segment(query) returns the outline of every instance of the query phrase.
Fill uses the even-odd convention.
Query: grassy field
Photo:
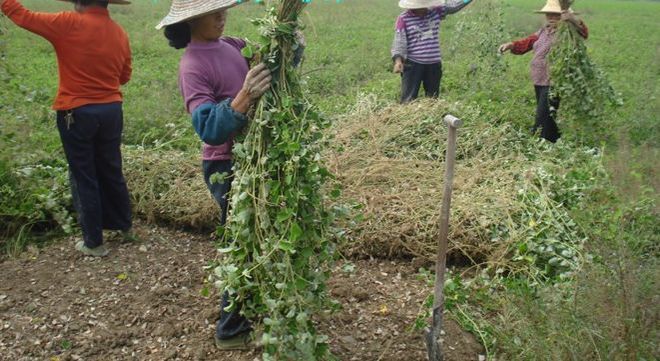
[[[536,287],[517,280],[508,280],[503,292],[465,287],[456,292],[456,297],[467,300],[451,312],[468,329],[480,337],[499,360],[646,360],[659,359],[657,325],[658,233],[658,182],[660,51],[660,1],[578,0],[575,6],[590,28],[589,51],[594,60],[605,70],[625,101],[596,122],[589,120],[560,123],[568,147],[588,147],[604,153],[608,175],[590,190],[588,199],[566,208],[581,228],[587,240],[586,246],[593,259],[574,283]],[[2,20],[6,72],[0,71],[0,219],[7,223],[0,230],[5,248],[16,253],[29,241],[51,239],[53,233],[61,233],[56,224],[73,224],[65,184],[66,168],[50,105],[57,86],[56,63],[49,43]],[[444,72],[442,98],[477,110],[473,122],[493,124],[509,123],[524,131],[533,123],[534,110],[533,88],[528,75],[529,56],[496,56],[496,45],[537,31],[543,18],[531,11],[542,6],[543,1],[521,0],[477,0],[468,9],[447,19],[442,26]],[[370,107],[383,108],[396,102],[400,78],[391,73],[389,50],[395,16],[400,12],[395,1],[374,0],[316,1],[309,5],[306,16],[308,49],[302,68],[311,100],[338,123],[368,101]],[[177,89],[177,65],[181,52],[168,47],[162,33],[153,29],[169,7],[169,2],[141,0],[128,7],[112,7],[113,17],[124,26],[132,40],[134,75],[125,89],[125,145],[157,152],[169,150],[196,152],[199,146]],[[262,6],[251,3],[231,10],[226,33],[240,37],[256,37],[256,32],[249,19],[260,15]],[[24,0],[30,9],[49,11],[68,9],[65,3],[42,0]]]
[[[392,36],[393,20],[400,10],[394,4],[367,0],[341,3],[319,1],[312,4],[308,10],[306,35],[310,44],[303,69],[314,101],[330,114],[342,113],[355,104],[361,94],[376,93],[386,101],[393,101],[398,91],[399,78],[390,73],[389,47]],[[609,74],[616,88],[624,97],[626,104],[602,120],[607,126],[583,128],[576,124],[577,132],[569,137],[597,144],[603,141],[613,145],[622,134],[636,146],[644,144],[657,148],[658,123],[655,118],[659,107],[657,76],[659,71],[658,40],[654,35],[660,26],[653,20],[659,5],[654,2],[632,1],[585,1],[577,4],[593,31],[589,44],[593,57]],[[502,58],[495,70],[487,69],[495,60],[495,47],[500,42],[526,35],[536,30],[541,25],[541,17],[530,12],[539,4],[526,0],[504,1],[501,17],[478,5],[448,19],[443,25],[442,40],[445,60],[444,95],[451,100],[493,104],[491,113],[525,127],[533,115],[533,90],[528,79],[527,56]],[[126,7],[114,7],[113,15],[129,32],[134,53],[134,78],[125,89],[126,101],[126,144],[155,145],[165,142],[173,146],[186,148],[197,144],[190,131],[176,86],[177,63],[181,52],[168,47],[161,33],[152,27],[167,10],[166,2],[145,2]],[[8,36],[7,61],[14,75],[12,83],[22,89],[24,102],[17,95],[7,100],[6,107],[31,119],[49,118],[46,108],[57,87],[56,66],[49,43],[33,35],[10,26]],[[254,38],[255,32],[248,19],[259,14],[261,6],[250,4],[231,11],[227,33],[236,36]],[[65,4],[31,0],[24,3],[29,7],[47,11],[66,9]],[[479,72],[469,74],[469,68],[478,64]],[[162,127],[172,123],[177,127]]]
[[[362,93],[376,93],[391,101],[395,99],[399,81],[390,71],[389,48],[392,36],[393,20],[400,11],[395,5],[382,1],[348,1],[341,4],[325,1],[314,2],[308,9],[306,36],[310,45],[303,68],[313,100],[331,114],[344,111],[353,105]],[[593,57],[608,72],[618,91],[623,94],[626,104],[606,119],[607,124],[625,127],[635,144],[649,142],[654,145],[658,125],[654,118],[659,106],[657,77],[659,69],[658,40],[653,35],[660,27],[654,19],[659,5],[655,2],[635,1],[595,1],[583,0],[577,5],[593,31],[589,43]],[[157,130],[164,123],[187,123],[176,87],[176,75],[178,59],[181,53],[168,47],[161,33],[152,28],[167,10],[167,3],[162,1],[155,3],[145,1],[128,7],[113,7],[113,17],[129,31],[134,53],[134,78],[126,88],[127,144],[141,144],[169,138]],[[466,98],[465,91],[475,89],[483,69],[471,78],[467,73],[471,65],[485,62],[484,58],[495,58],[495,48],[484,46],[524,36],[537,30],[543,18],[531,12],[538,7],[537,2],[526,0],[503,1],[501,16],[476,17],[490,13],[478,5],[450,18],[443,24],[442,39],[445,63],[444,93],[451,100],[471,101],[474,97]],[[35,101],[45,104],[50,100],[57,86],[55,58],[51,56],[51,45],[38,37],[10,26],[7,60],[15,73],[14,82],[23,86]],[[533,109],[519,104],[532,104],[532,89],[527,76],[528,56],[516,57],[511,56],[497,74],[488,74],[490,82],[479,84],[482,92],[476,101],[491,101],[497,103],[503,114],[509,114],[512,120],[526,125]],[[242,37],[256,37],[255,30],[248,20],[261,13],[260,5],[251,4],[231,10],[227,34]],[[24,2],[28,7],[48,11],[67,9],[63,4],[32,0]],[[504,29],[488,28],[500,19]],[[610,126],[602,136],[614,136]],[[512,114],[511,108],[523,108]]]

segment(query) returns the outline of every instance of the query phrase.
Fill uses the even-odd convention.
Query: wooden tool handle
[[[446,167],[443,198],[442,202],[438,240],[438,251],[435,269],[435,277],[433,315],[431,327],[427,330],[426,339],[427,349],[429,361],[443,361],[442,349],[439,341],[439,337],[444,324],[443,320],[444,300],[444,285],[446,265],[446,259],[448,248],[448,239],[450,208],[453,183],[456,148],[456,142],[457,128],[460,128],[463,124],[462,120],[452,115],[448,114],[444,117],[444,121],[449,127],[447,138],[447,148],[445,165]]]

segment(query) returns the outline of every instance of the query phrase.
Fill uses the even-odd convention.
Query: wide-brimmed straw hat
[[[131,4],[131,2],[126,0],[104,0],[106,1],[110,4],[122,5],[126,5]],[[60,0],[58,1],[72,2],[72,3],[76,1],[74,0]]]
[[[442,5],[444,1],[440,0],[399,0],[399,7],[405,9],[416,9],[429,8]]]
[[[217,11],[235,6],[239,4],[247,2],[249,0],[173,0],[169,12],[156,27],[156,29],[160,29],[166,26],[174,24],[195,18]]]
[[[534,12],[538,13],[562,13],[561,5],[560,4],[559,0],[547,0],[546,5],[540,10]],[[569,8],[568,12],[574,13],[572,9]]]

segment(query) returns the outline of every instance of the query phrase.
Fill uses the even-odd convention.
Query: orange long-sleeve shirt
[[[132,73],[130,45],[125,31],[111,19],[107,9],[96,7],[90,8],[82,13],[74,12],[46,13],[34,12],[24,8],[18,0],[5,0],[1,7],[2,12],[17,25],[45,38],[53,45],[57,56],[59,73],[59,89],[53,105],[54,110],[68,110],[88,104],[101,104],[122,101],[120,86],[128,82]]]

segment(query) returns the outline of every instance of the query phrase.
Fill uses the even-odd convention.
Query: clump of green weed
[[[6,239],[5,250],[11,254],[16,254],[22,250],[33,231],[48,231],[57,228],[66,233],[71,233],[75,224],[71,210],[71,198],[68,186],[67,171],[66,164],[55,161],[50,164],[41,163],[31,164],[21,164],[0,156],[0,225],[0,235]],[[0,133],[0,139],[10,137],[13,135]]]

